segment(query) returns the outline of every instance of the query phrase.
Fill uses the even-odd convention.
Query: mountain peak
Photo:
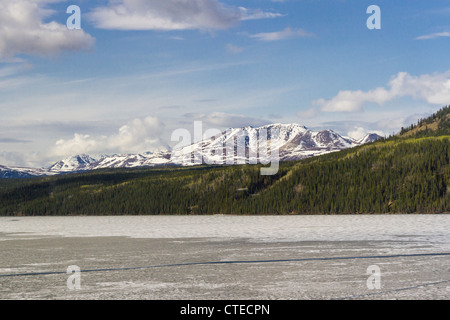
[[[382,138],[381,136],[375,133],[370,133],[368,134],[362,138],[356,141],[360,144],[364,144],[374,142]]]
[[[85,154],[81,154],[79,155],[71,156],[65,159],[59,161],[53,164],[49,169],[50,171],[67,172],[86,170],[89,165],[96,162],[97,160]]]
[[[270,124],[260,127],[261,128],[277,128],[294,129],[301,129],[308,130],[308,128],[304,126],[297,123],[272,123],[274,124]]]

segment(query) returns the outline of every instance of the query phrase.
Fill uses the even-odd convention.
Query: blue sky
[[[45,166],[60,159],[78,153],[101,154],[145,152],[170,147],[171,132],[179,127],[193,130],[193,121],[203,121],[205,129],[296,122],[313,129],[333,129],[343,135],[357,137],[369,132],[390,134],[450,103],[450,22],[450,1],[386,0],[242,0],[118,0],[112,1],[0,0],[0,165]],[[67,30],[68,5],[78,5],[81,10],[81,30]],[[368,30],[366,22],[371,15],[365,11],[372,4],[381,8],[381,30]]]

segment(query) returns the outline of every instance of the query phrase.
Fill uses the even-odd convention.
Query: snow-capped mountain
[[[84,154],[69,157],[63,160],[61,160],[55,163],[48,168],[49,171],[57,173],[61,173],[85,171],[109,168],[125,168],[140,167],[162,165],[168,164],[170,161],[170,152],[159,152],[157,153],[147,152],[140,154],[125,154],[103,155],[96,159],[88,155]]]
[[[89,169],[92,170],[106,168],[127,168],[149,166],[164,165],[170,163],[170,152],[161,152],[157,153],[147,152],[142,154],[125,154],[108,156],[104,156],[99,160],[89,165]]]
[[[54,175],[59,173],[57,172],[51,172],[50,170],[43,168],[35,168],[17,167],[13,167],[1,166],[0,164],[0,179],[3,178],[27,178],[45,176]]]
[[[364,137],[356,141],[360,144],[364,144],[374,142],[380,139],[382,137],[377,134],[374,133],[368,134]]]
[[[353,147],[369,142],[375,141],[377,135],[368,135],[359,141],[351,138],[344,137],[331,130],[313,131],[297,124],[272,124],[257,128],[249,127],[228,129],[220,134],[179,149],[173,150],[170,161],[175,164],[186,165],[204,163],[211,164],[268,162],[268,156],[276,150],[280,161],[296,160]]]
[[[97,160],[87,155],[83,154],[74,156],[61,160],[50,166],[49,170],[53,172],[70,172],[82,170],[88,170],[89,165],[97,162]]]
[[[0,178],[22,178],[92,170],[108,168],[120,168],[149,167],[167,165],[189,166],[199,164],[219,164],[269,163],[272,155],[276,155],[280,161],[296,160],[342,150],[378,140],[380,136],[376,134],[369,134],[358,140],[342,136],[331,130],[314,131],[297,124],[272,124],[260,127],[231,128],[217,135],[170,151],[150,152],[139,154],[126,154],[104,155],[97,159],[85,154],[73,156],[55,163],[46,169],[16,168],[0,166]]]

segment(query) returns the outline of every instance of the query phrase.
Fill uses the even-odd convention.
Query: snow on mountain
[[[56,172],[52,172],[47,169],[41,168],[37,168],[15,167],[11,167],[1,166],[0,164],[0,178],[27,178],[45,176],[54,175],[58,173]]]
[[[360,144],[364,144],[374,142],[382,138],[381,136],[377,134],[371,133],[372,134],[368,134],[364,137],[356,141]]]
[[[256,163],[270,163],[270,156],[276,149],[280,161],[297,160],[357,146],[367,142],[376,140],[376,135],[369,135],[360,141],[342,136],[331,130],[313,131],[303,126],[296,124],[270,124],[259,128],[249,127],[229,129],[216,136],[203,140],[173,151],[171,155],[171,162],[180,165],[191,165],[203,163],[212,164],[233,164]]]
[[[378,134],[369,134],[358,140],[342,136],[331,130],[313,131],[298,124],[281,124],[277,123],[255,128],[250,126],[241,128],[230,128],[217,135],[171,151],[148,152],[140,154],[126,154],[104,155],[97,159],[85,154],[73,156],[57,162],[47,169],[15,168],[0,166],[0,178],[10,178],[52,175],[62,173],[93,170],[108,168],[119,168],[150,167],[164,165],[174,165],[189,166],[199,164],[243,164],[248,163],[253,164],[260,163],[267,164],[271,162],[271,156],[276,155],[280,161],[297,160],[345,149],[375,141],[381,138]]]
[[[166,164],[170,161],[170,155],[166,152],[159,152],[157,153],[147,152],[142,154],[125,154],[103,155],[98,159],[93,158],[85,154],[73,156],[57,162],[48,169],[53,172],[68,172],[94,170],[108,168],[126,168],[161,165]]]
[[[53,172],[71,172],[76,171],[89,170],[89,165],[93,163],[97,162],[97,160],[87,155],[83,154],[82,155],[78,155],[66,158],[57,162],[48,169]]]
[[[93,170],[105,168],[127,168],[148,166],[152,166],[168,164],[170,161],[170,153],[166,152],[161,152],[155,153],[148,152],[141,154],[125,154],[119,155],[105,156],[97,162],[90,164],[89,169]]]

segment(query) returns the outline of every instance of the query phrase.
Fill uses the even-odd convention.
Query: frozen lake
[[[236,216],[214,215],[212,216],[100,216],[78,217],[0,217],[0,241],[15,239],[36,238],[52,236],[71,237],[107,237],[116,236],[136,238],[215,238],[219,239],[230,238],[240,239],[244,238],[259,241],[324,241],[401,240],[422,241],[429,243],[439,244],[448,249],[450,242],[450,215],[356,215],[334,216]]]
[[[47,217],[0,217],[0,299],[273,299],[336,299],[340,298],[373,299],[450,299],[450,215],[361,215],[339,216],[215,216],[137,216]],[[72,265],[80,266],[82,278],[81,290],[68,290],[65,270]],[[369,289],[367,268],[374,265],[381,270],[381,289]]]

